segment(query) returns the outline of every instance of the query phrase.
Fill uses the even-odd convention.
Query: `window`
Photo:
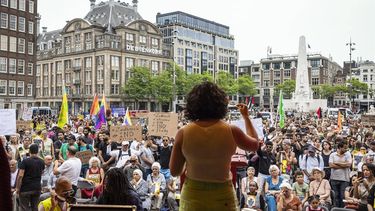
[[[33,86],[33,84],[28,84],[27,87],[27,96],[32,96],[33,90],[32,92]]]
[[[28,53],[29,55],[33,55],[34,53],[34,47],[33,49],[34,43],[30,42],[28,42]]]
[[[12,52],[17,52],[17,38],[15,37],[11,37],[10,35],[9,40],[9,51]]]
[[[30,34],[34,34],[34,22],[30,21],[28,23],[28,33]]]
[[[153,46],[158,47],[159,45],[159,40],[155,38],[153,38],[151,39],[152,45]]]
[[[34,13],[34,1],[30,0],[29,1],[29,13]]]
[[[139,36],[139,43],[144,44],[148,43],[146,42],[147,40],[146,36]]]
[[[319,85],[319,78],[312,78],[312,85]]]
[[[280,71],[274,71],[274,74],[275,78],[280,78],[281,74],[280,75]]]
[[[270,63],[266,63],[262,64],[262,69],[266,70],[270,69]]]
[[[119,69],[112,69],[111,72],[111,79],[117,81],[119,80]]]
[[[15,74],[16,72],[16,59],[12,58],[9,58],[9,73],[11,73]]]
[[[2,35],[0,37],[0,50],[5,51],[9,50],[8,49],[8,36]]]
[[[1,6],[8,6],[8,0],[1,0]]]
[[[310,61],[311,67],[319,67],[320,63],[320,60],[319,59],[315,60],[317,59],[313,60]]]
[[[159,62],[157,61],[153,61],[151,62],[152,66],[151,64],[151,69],[152,73],[156,74],[157,73],[159,72]]]
[[[27,74],[29,75],[33,75],[33,63],[28,63],[28,67]]]
[[[25,18],[21,17],[19,17],[19,24],[18,22],[19,25],[18,30],[21,32],[25,32]]]
[[[10,80],[9,83],[9,95],[15,95],[16,87],[16,81],[12,80]]]
[[[24,11],[25,11],[25,0],[19,0],[19,10]]]
[[[98,68],[97,71],[97,80],[103,80],[104,76],[104,70],[102,68]]]
[[[5,80],[0,80],[0,95],[6,95],[7,93],[7,81]]]
[[[119,67],[119,65],[120,57],[116,56],[111,56],[111,66],[114,67]]]
[[[126,41],[133,42],[134,42],[134,34],[126,33]]]
[[[284,62],[284,69],[290,69],[291,67],[291,62]]]
[[[111,94],[119,94],[119,85],[117,84],[112,84],[111,87]]]
[[[92,94],[92,86],[90,85],[85,85],[85,94],[90,95]]]
[[[263,86],[268,87],[270,86],[270,81],[268,80],[263,80]]]
[[[0,27],[2,28],[6,28],[4,29],[8,28],[8,14],[4,13],[1,13],[1,17],[0,22],[1,20]]]
[[[0,72],[2,73],[6,73],[7,71],[7,58],[5,57],[0,57]]]
[[[102,84],[97,84],[97,88],[96,92],[99,93],[103,93],[104,85]]]
[[[363,81],[366,82],[368,81],[368,76],[367,75],[363,75]]]
[[[85,81],[87,82],[91,82],[91,76],[92,78],[91,74],[92,76],[91,72],[92,73],[90,69],[89,71],[85,71]]]
[[[280,69],[280,63],[274,63],[273,66],[274,69]]]
[[[281,83],[280,80],[274,80],[274,82],[273,86],[276,86]]]
[[[264,96],[270,96],[270,89],[264,89]]]
[[[312,77],[313,76],[317,76],[318,77],[320,73],[320,69],[312,69],[311,72]]]
[[[17,9],[17,0],[10,0],[10,8]]]
[[[10,21],[9,26],[10,30],[12,30],[16,31],[17,29],[17,16],[11,15],[10,16]]]
[[[18,53],[25,53],[25,39],[21,38],[18,38],[18,50],[17,48]]]
[[[21,59],[18,60],[17,73],[20,74],[25,74],[25,61]]]
[[[85,68],[87,68],[91,69],[92,65],[92,58],[90,57],[88,57],[84,59]]]
[[[263,73],[263,77],[267,79],[270,78],[270,71],[264,71]]]
[[[17,84],[17,95],[20,96],[24,96],[24,81],[18,81]]]
[[[286,77],[290,77],[291,75],[291,71],[289,70],[284,70],[284,76]]]

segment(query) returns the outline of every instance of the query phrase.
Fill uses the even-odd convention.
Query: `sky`
[[[272,54],[297,54],[299,36],[304,35],[311,48],[308,53],[320,53],[324,56],[329,57],[342,66],[343,61],[349,61],[349,47],[345,45],[351,40],[356,44],[352,56],[352,60],[370,60],[375,61],[375,0],[234,0],[230,1],[212,0],[139,0],[138,11],[143,18],[155,24],[157,12],[166,13],[176,11],[181,11],[229,26],[231,35],[235,36],[235,47],[239,52],[239,60],[252,60],[257,63],[267,56],[267,46],[272,47]],[[41,25],[48,27],[48,31],[63,28],[67,20],[71,20],[75,18],[84,18],[90,8],[90,0],[38,0],[38,13],[42,16]],[[130,4],[132,0],[120,0]]]

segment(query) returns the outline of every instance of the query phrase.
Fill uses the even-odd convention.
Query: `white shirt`
[[[114,150],[110,152],[110,156],[115,158],[117,162],[116,163],[116,168],[120,168],[124,166],[126,162],[130,159],[129,150],[129,149],[126,151],[122,151],[120,158],[119,157],[120,150]]]
[[[16,186],[16,182],[18,171],[18,169],[15,169],[17,170],[13,173],[11,173],[11,187],[15,187]]]
[[[73,157],[66,160],[59,168],[58,166],[58,171],[61,175],[66,177],[71,181],[73,185],[77,186],[77,184],[81,169],[82,165],[81,160],[75,157]]]

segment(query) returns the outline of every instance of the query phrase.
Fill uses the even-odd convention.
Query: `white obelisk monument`
[[[296,110],[300,112],[305,112],[316,111],[320,107],[323,109],[327,108],[327,99],[313,99],[313,92],[310,87],[308,69],[307,65],[308,63],[307,58],[305,37],[301,36],[299,39],[299,46],[297,66],[296,77],[296,84],[295,91],[291,100],[284,100],[284,110]]]

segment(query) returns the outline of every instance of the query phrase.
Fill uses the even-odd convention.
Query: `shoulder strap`
[[[118,159],[116,160],[119,160],[122,154],[122,150],[119,150]]]

